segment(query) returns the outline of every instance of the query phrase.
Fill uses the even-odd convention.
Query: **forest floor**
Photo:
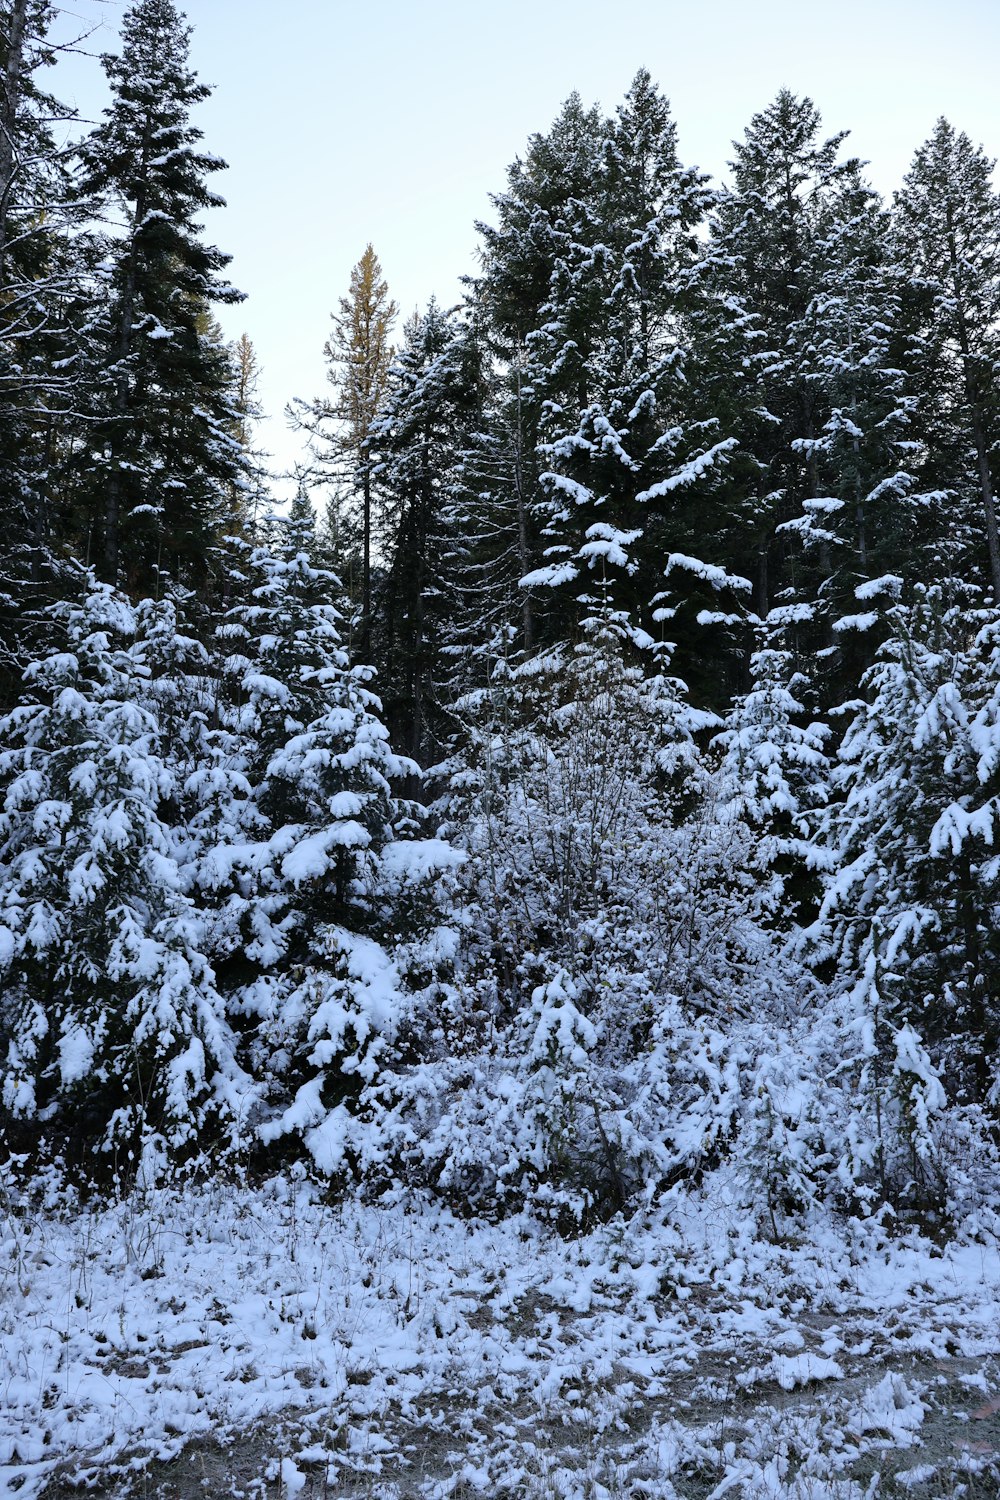
[[[146,1497],[366,1497],[377,1500],[495,1497],[799,1500],[1000,1496],[1000,1250],[988,1233],[937,1246],[916,1236],[821,1217],[772,1244],[722,1185],[566,1241],[526,1217],[486,1226],[413,1199],[382,1207],[325,1204],[307,1183],[278,1179],[257,1190],[218,1186],[138,1195],[100,1210],[43,1209],[0,1196],[0,1495],[56,1500],[73,1493]]]

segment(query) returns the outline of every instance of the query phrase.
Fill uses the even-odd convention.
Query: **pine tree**
[[[400,839],[407,820],[392,785],[418,771],[413,763],[392,753],[370,682],[371,668],[350,665],[341,637],[335,576],[311,562],[315,541],[311,520],[303,513],[293,520],[272,520],[245,562],[243,593],[218,627],[224,690],[220,704],[228,769],[224,778],[208,766],[197,789],[202,800],[190,880],[212,912],[213,956],[229,1009],[240,1021],[249,1068],[266,1086],[268,1105],[259,1130],[265,1144],[287,1137],[302,1139],[320,1169],[333,1173],[344,1169],[349,1116],[361,1088],[377,1074],[377,1061],[394,1028],[402,983],[392,953],[407,928],[434,908],[430,887],[452,858],[440,842]]]
[[[913,463],[915,399],[911,381],[903,365],[902,305],[906,295],[906,272],[897,255],[889,217],[858,171],[852,168],[839,179],[818,213],[815,288],[803,330],[802,373],[814,389],[820,428],[815,438],[800,439],[793,445],[814,469],[815,485],[823,493],[805,500],[803,517],[786,529],[797,533],[820,576],[815,601],[835,633],[842,630],[842,616],[856,608],[854,601],[881,578],[918,572],[921,536],[930,497],[920,493]]]
[[[601,165],[584,212],[568,225],[533,350],[546,389],[554,383],[561,394],[545,402],[539,436],[542,531],[550,564],[532,575],[534,582],[575,596],[585,615],[596,597],[628,613],[637,629],[648,629],[665,559],[671,554],[691,555],[713,528],[705,523],[712,488],[734,442],[699,405],[689,318],[698,300],[695,230],[712,198],[700,174],[680,166],[670,108],[645,72],[639,73],[615,119],[604,126]],[[573,387],[558,387],[556,373],[578,365],[582,372]],[[575,330],[587,328],[585,347]]]
[[[713,743],[725,752],[719,769],[720,800],[730,814],[747,825],[756,840],[749,864],[763,884],[765,904],[777,924],[789,924],[808,907],[810,869],[821,861],[815,846],[816,814],[825,804],[829,790],[829,766],[824,747],[829,734],[824,725],[804,721],[804,709],[795,692],[806,685],[793,668],[792,653],[783,647],[783,637],[797,612],[777,609],[756,626],[757,648],[750,660],[751,685],[747,693],[737,699]]]
[[[492,197],[497,225],[480,224],[482,272],[472,285],[474,313],[485,346],[495,357],[487,419],[481,439],[469,454],[467,490],[471,529],[481,539],[474,558],[483,599],[495,621],[496,645],[512,630],[516,650],[533,650],[544,637],[540,616],[546,601],[518,582],[537,570],[543,546],[539,533],[543,519],[540,474],[546,467],[539,450],[543,413],[550,402],[558,409],[565,391],[575,401],[585,380],[591,344],[589,326],[600,292],[595,282],[580,296],[567,296],[577,277],[570,261],[586,259],[586,245],[595,243],[597,225],[591,210],[597,181],[601,178],[604,123],[596,107],[586,109],[575,93],[566,102],[549,132],[531,136],[524,161],[516,160],[509,169],[507,190]],[[555,290],[562,293],[554,339],[561,340],[562,359],[547,359],[537,347]]]
[[[468,334],[478,374],[478,420],[464,438],[456,483],[445,507],[450,542],[456,605],[451,653],[458,693],[480,680],[482,660],[534,649],[537,643],[536,609],[532,591],[519,585],[537,561],[537,542],[530,500],[536,480],[537,460],[530,439],[533,421],[530,390],[520,348],[513,350],[513,366],[490,355],[491,338],[480,308],[473,303]]]
[[[249,1088],[235,1061],[234,1043],[204,950],[202,924],[181,883],[169,830],[160,816],[175,788],[163,758],[160,724],[136,699],[146,696],[139,623],[123,596],[90,578],[79,603],[57,604],[51,610],[65,631],[65,648],[36,661],[25,674],[29,697],[4,719],[0,775],[5,793],[0,825],[3,876],[0,880],[0,967],[4,972],[2,1089],[5,1107],[35,1140],[43,1130],[56,1145],[116,1153],[126,1173],[139,1166],[154,1172],[164,1155],[177,1161],[199,1156],[213,1140],[235,1145]]]
[[[202,132],[190,122],[191,110],[210,94],[188,65],[190,31],[171,0],[137,0],[122,20],[122,55],[101,58],[113,95],[102,122],[82,144],[83,191],[100,199],[108,216],[124,218],[125,232],[107,240],[107,307],[97,335],[90,442],[80,460],[82,486],[88,485],[93,544],[106,579],[125,578],[134,591],[153,591],[161,575],[201,587],[212,571],[213,545],[232,525],[232,496],[244,488],[242,453],[233,435],[232,372],[228,351],[212,334],[206,317],[213,304],[237,302],[242,296],[220,278],[229,257],[202,241],[197,215],[223,203],[206,179],[225,164],[199,148]]]
[[[927,487],[936,490],[941,525],[937,567],[944,563],[953,577],[965,575],[970,562],[1000,598],[1000,548],[996,516],[994,447],[1000,435],[995,373],[1000,353],[1000,196],[992,186],[993,161],[942,118],[931,137],[918,151],[894,206],[905,265],[914,285],[910,306],[912,344],[908,355],[916,380],[921,469]]]
[[[826,417],[820,384],[813,377],[810,360],[821,271],[828,257],[819,225],[831,196],[856,170],[857,162],[837,160],[846,131],[824,141],[819,137],[820,115],[811,101],[781,90],[773,104],[753,118],[742,141],[734,144],[733,187],[720,204],[714,227],[714,261],[719,279],[719,303],[734,341],[729,360],[740,373],[734,430],[752,463],[742,525],[753,557],[754,609],[761,619],[789,582],[792,562],[786,526],[805,514],[807,502],[825,498],[813,451]]]
[[[715,360],[708,399],[739,443],[728,506],[727,547],[750,554],[755,614],[762,619],[776,603],[800,610],[787,642],[799,658],[817,651],[824,675],[832,678],[832,696],[852,692],[880,639],[873,613],[858,609],[857,598],[889,575],[911,577],[933,497],[922,489],[916,467],[915,397],[903,362],[906,277],[882,204],[864,179],[859,161],[840,155],[845,132],[823,141],[816,106],[783,90],[768,109],[755,116],[735,151],[732,188],[719,204],[705,273],[715,290]]]
[[[717,591],[743,590],[738,575],[721,565],[725,515],[716,511],[716,492],[725,488],[734,441],[703,397],[700,306],[705,296],[695,231],[713,198],[700,174],[680,165],[670,109],[647,73],[638,74],[615,119],[606,120],[572,95],[548,135],[531,137],[526,161],[510,168],[508,192],[496,197],[497,227],[482,226],[484,270],[474,285],[473,306],[487,344],[499,358],[482,438],[468,454],[465,510],[473,531],[493,542],[492,560],[482,547],[474,562],[484,573],[491,560],[496,598],[521,598],[520,610],[491,603],[495,653],[570,638],[596,607],[626,613],[638,638],[653,638],[680,600],[717,605]],[[664,609],[663,568],[674,557],[673,600]],[[705,655],[702,641],[697,652],[681,647],[685,671]],[[705,663],[706,683],[722,675]],[[701,567],[707,547],[711,568]]]
[[[330,528],[341,560],[355,545],[360,553],[360,585],[358,592],[360,623],[357,650],[361,660],[368,660],[372,609],[372,550],[377,524],[373,478],[375,461],[370,445],[371,432],[387,390],[392,353],[390,335],[399,308],[390,297],[377,255],[370,243],[351,273],[350,290],[341,300],[324,350],[334,397],[313,404],[312,418],[328,463],[333,463],[335,485],[346,484],[348,502],[335,492]]]
[[[466,623],[478,636],[482,631],[481,599],[477,597],[466,622],[461,617],[459,578],[468,574],[456,555],[467,551],[471,540],[455,517],[463,498],[462,460],[476,431],[482,395],[481,349],[470,327],[432,301],[424,314],[407,323],[404,343],[394,362],[380,416],[370,435],[384,515],[385,563],[373,600],[373,655],[382,699],[393,742],[423,766],[438,758],[447,740],[449,683],[463,666],[444,655]]]
[[[30,632],[39,630],[39,610],[60,571],[59,554],[67,529],[59,478],[66,442],[66,426],[78,383],[79,356],[86,325],[85,281],[88,273],[90,237],[80,225],[87,206],[79,202],[70,177],[70,153],[55,138],[73,114],[42,88],[42,73],[58,56],[49,34],[56,11],[46,0],[10,0],[0,7],[0,500],[5,522],[0,542],[0,703],[6,701],[8,681],[16,685],[28,658]]]
[[[268,454],[257,446],[255,439],[258,425],[264,415],[258,394],[259,383],[263,370],[255,347],[247,334],[243,332],[231,350],[235,379],[232,396],[236,419],[234,434],[247,464],[249,489],[246,495],[244,507],[251,531],[266,503],[268,481],[267,466]]]
[[[967,604],[950,602],[938,587],[889,612],[891,632],[864,681],[867,699],[859,708],[840,749],[839,796],[831,805],[828,836],[834,860],[819,916],[809,935],[818,958],[836,963],[836,991],[843,1014],[845,1057],[857,1068],[861,1091],[852,1162],[844,1169],[861,1183],[875,1175],[883,1194],[900,1191],[900,1173],[914,1173],[918,1190],[939,1193],[940,1137],[933,1124],[949,1099],[954,1106],[995,1104],[998,1019],[994,997],[1000,960],[991,916],[997,901],[997,863],[993,850],[997,812],[995,738],[996,692],[995,622],[991,614],[974,631]]]

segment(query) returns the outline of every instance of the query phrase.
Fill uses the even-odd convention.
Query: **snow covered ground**
[[[469,1224],[426,1202],[329,1206],[306,1181],[279,1179],[253,1191],[220,1185],[152,1192],[97,1211],[30,1207],[9,1193],[0,1205],[0,1494],[56,1497],[83,1482],[108,1495],[403,1496],[722,1497],[858,1500],[884,1495],[997,1497],[1000,1489],[1000,1256],[993,1237],[938,1248],[876,1227],[815,1222],[801,1238],[765,1243],[721,1186],[565,1242],[528,1219]]]

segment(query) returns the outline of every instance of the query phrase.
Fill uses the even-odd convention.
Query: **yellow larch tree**
[[[334,443],[337,454],[347,461],[351,488],[360,503],[362,568],[360,650],[367,650],[370,631],[371,603],[371,564],[373,521],[373,459],[368,438],[385,395],[392,352],[390,334],[399,309],[390,296],[378,258],[370,242],[352,271],[348,295],[341,298],[324,351],[329,364],[328,376],[336,391],[327,413],[340,424]]]

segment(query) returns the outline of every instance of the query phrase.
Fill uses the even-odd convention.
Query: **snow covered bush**
[[[824,1076],[831,1063],[814,1020],[808,1017],[779,1028],[757,1025],[745,1038],[744,1091],[737,1160],[748,1203],[763,1211],[772,1236],[777,1239],[788,1222],[818,1199],[829,1196],[834,1158],[831,1147],[840,1134],[839,1099]]]
[[[743,1031],[764,1005],[777,1017],[788,1000],[779,947],[761,919],[760,882],[750,868],[751,831],[723,805],[695,740],[702,721],[683,702],[683,685],[661,673],[647,679],[613,620],[593,627],[577,649],[497,672],[490,690],[468,703],[470,745],[454,772],[447,810],[449,835],[469,856],[458,882],[464,935],[449,998],[457,1017],[449,1047],[426,1045],[409,1068],[386,1074],[367,1097],[382,1140],[395,1143],[397,1170],[475,1208],[494,1210],[529,1203],[566,1221],[613,1213],[647,1187],[697,1175],[730,1151],[741,1130],[745,1094]]]
[[[713,986],[708,966],[689,962],[705,938],[701,897],[710,899],[705,869],[713,857],[707,823],[684,822],[687,811],[706,806],[712,791],[694,739],[703,719],[685,704],[683,684],[661,673],[646,679],[614,624],[596,626],[574,650],[560,649],[534,659],[511,672],[500,662],[488,691],[469,701],[470,733],[466,770],[459,768],[449,816],[469,853],[475,886],[470,896],[496,946],[525,958],[520,971],[500,966],[502,998],[518,1004],[559,967],[586,973],[597,952],[603,965],[620,959],[627,972],[645,975],[656,988],[663,984],[667,966],[685,987]]]

